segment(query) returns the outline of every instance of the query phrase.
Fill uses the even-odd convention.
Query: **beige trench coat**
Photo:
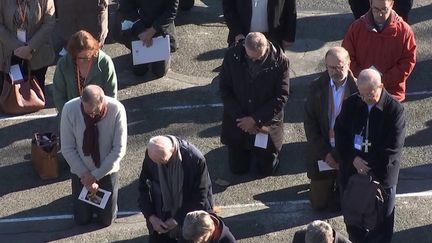
[[[34,51],[30,64],[32,70],[36,70],[50,65],[53,63],[55,56],[53,48],[51,34],[54,28],[55,22],[54,12],[55,12],[54,4],[53,0],[31,0],[30,4],[28,24],[28,28],[26,31],[27,43],[24,43],[17,39],[17,28],[13,22],[14,14],[17,7],[17,0],[0,0],[0,71],[8,72],[10,67],[10,61],[14,50],[17,48],[26,44],[30,46]]]

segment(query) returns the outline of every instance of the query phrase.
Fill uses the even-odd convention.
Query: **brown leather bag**
[[[35,77],[31,75],[30,67],[28,69],[28,73],[23,82],[19,83],[13,83],[10,78],[9,74],[5,74],[4,79],[2,92],[0,96],[0,108],[2,112],[9,114],[16,115],[20,115],[35,112],[40,110],[44,108],[45,104],[45,99],[44,94],[37,81]]]
[[[54,179],[58,177],[58,159],[57,155],[58,149],[58,137],[51,133],[42,133],[44,134],[35,133],[32,140],[31,151],[31,157],[33,166],[36,171],[41,179]]]

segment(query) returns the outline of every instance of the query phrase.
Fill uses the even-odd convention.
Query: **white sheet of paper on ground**
[[[17,64],[10,66],[10,68],[9,75],[12,82],[13,83],[19,83],[24,80],[23,76],[21,72],[21,70],[18,64]]]
[[[170,56],[170,47],[169,36],[163,37],[162,36],[153,38],[153,43],[151,47],[146,47],[141,40],[135,41],[132,42],[132,47],[133,65],[137,65],[142,64],[155,62],[164,60],[168,60]]]
[[[80,200],[100,208],[103,209],[105,208],[109,198],[111,194],[112,193],[103,189],[99,188],[95,195],[91,197],[90,196],[91,193],[84,187],[83,188],[78,198]]]
[[[318,160],[317,163],[318,163],[319,171],[322,171],[335,170],[334,168],[330,167],[327,163],[322,160]]]
[[[267,148],[268,138],[268,134],[264,133],[257,133],[255,137],[255,139],[254,146],[257,147],[265,149]]]
[[[59,52],[59,56],[64,56],[68,53],[66,49],[65,48],[61,48],[63,49]]]

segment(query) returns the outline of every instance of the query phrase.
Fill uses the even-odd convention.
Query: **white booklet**
[[[96,193],[92,193],[87,190],[84,186],[78,198],[83,201],[90,204],[98,207],[104,209],[111,194],[111,192],[104,190],[99,188]]]
[[[317,161],[320,173],[322,171],[332,170],[336,170],[335,169],[329,166],[326,162],[322,160],[319,160]]]
[[[142,64],[155,62],[164,60],[168,60],[170,56],[170,45],[169,36],[164,37],[161,36],[153,38],[153,43],[151,47],[146,47],[141,40],[132,41],[132,47],[133,65],[137,65]]]

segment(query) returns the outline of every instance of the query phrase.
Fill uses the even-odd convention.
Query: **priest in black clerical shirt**
[[[355,226],[346,225],[350,239],[354,242],[391,242],[394,224],[395,197],[400,165],[400,159],[405,137],[405,122],[403,106],[397,101],[383,88],[380,73],[373,69],[366,69],[360,72],[357,83],[359,93],[353,95],[345,100],[335,126],[336,149],[340,155],[342,160],[340,167],[342,191],[344,189],[350,176],[356,173],[365,174],[373,174],[382,185],[387,193],[384,197],[384,223],[369,231]]]

